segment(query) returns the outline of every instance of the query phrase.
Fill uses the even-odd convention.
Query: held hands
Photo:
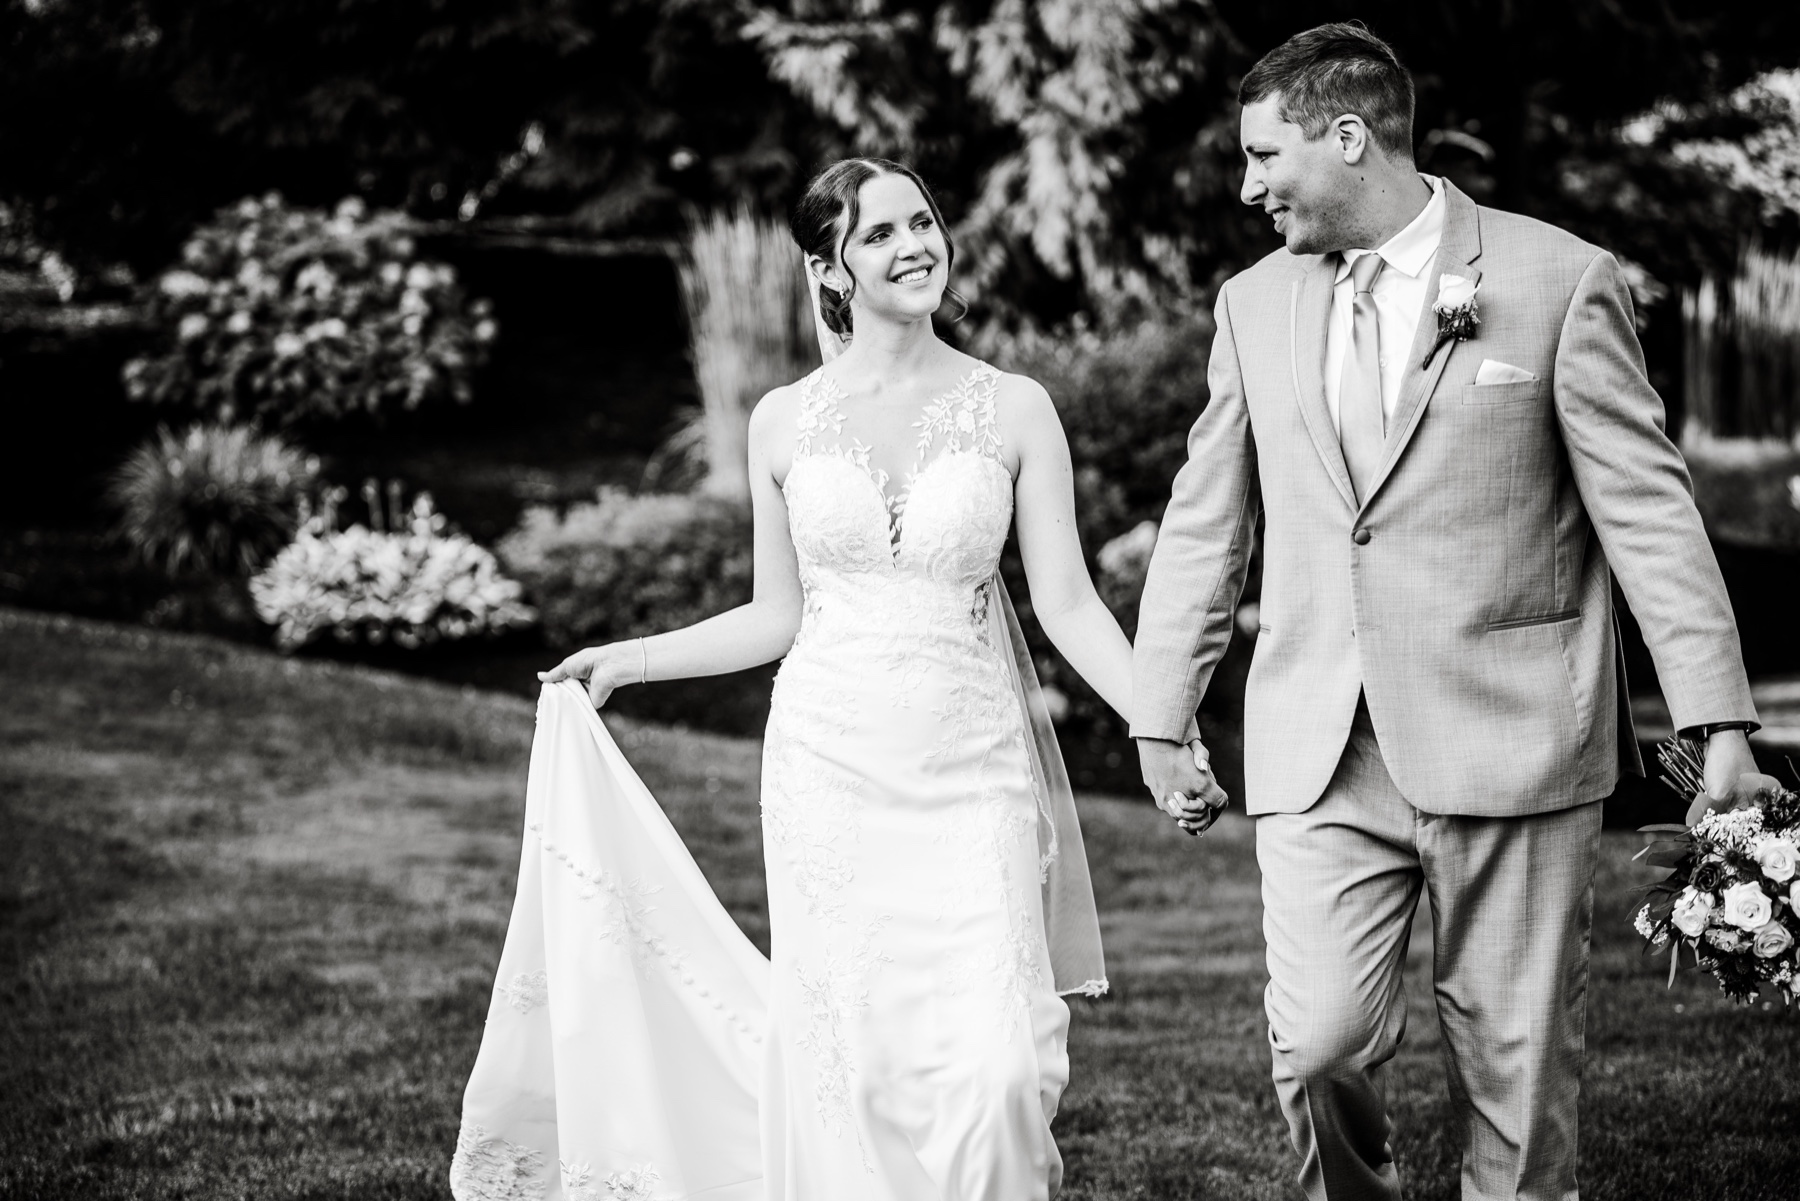
[[[1175,819],[1183,831],[1196,836],[1208,830],[1228,804],[1228,798],[1212,774],[1206,749],[1197,738],[1186,744],[1157,739],[1139,738],[1137,742],[1144,781],[1158,807]]]
[[[618,685],[640,680],[639,659],[641,649],[636,642],[585,648],[569,656],[549,671],[537,673],[538,679],[545,683],[554,683],[569,679],[584,681],[592,704],[597,710],[603,707]]]
[[[1686,816],[1686,824],[1692,825],[1708,812],[1738,808],[1748,805],[1761,794],[1776,791],[1780,786],[1777,780],[1759,771],[1750,748],[1745,730],[1719,730],[1708,737],[1704,767],[1705,792],[1696,797]]]

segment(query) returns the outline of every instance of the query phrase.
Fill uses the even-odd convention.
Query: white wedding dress
[[[1049,1128],[1068,1075],[1066,992],[1104,992],[1097,920],[1069,790],[995,569],[1012,519],[1012,490],[993,409],[998,373],[984,366],[920,414],[915,472],[894,505],[822,370],[804,380],[795,455],[784,489],[805,599],[801,630],[777,677],[764,750],[762,802],[772,953],[766,962],[736,928],[575,683],[546,686],[539,703],[518,894],[480,1053],[468,1086],[450,1183],[458,1201],[703,1199],[726,1201],[1033,1201],[1056,1193],[1062,1165]]]

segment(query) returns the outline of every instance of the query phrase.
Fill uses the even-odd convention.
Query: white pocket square
[[[1496,360],[1484,359],[1479,366],[1475,381],[1476,386],[1482,386],[1536,381],[1537,377],[1532,373],[1518,367]]]

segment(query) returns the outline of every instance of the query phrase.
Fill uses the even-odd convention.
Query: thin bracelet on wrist
[[[644,638],[640,636],[637,640],[640,652],[640,677],[638,682],[642,684],[647,683],[647,651]]]

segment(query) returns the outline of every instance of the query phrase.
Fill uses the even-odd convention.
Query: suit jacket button
[[[1365,528],[1358,528],[1353,532],[1352,539],[1355,544],[1359,545],[1365,545],[1369,543],[1371,539],[1371,535],[1369,530]]]

